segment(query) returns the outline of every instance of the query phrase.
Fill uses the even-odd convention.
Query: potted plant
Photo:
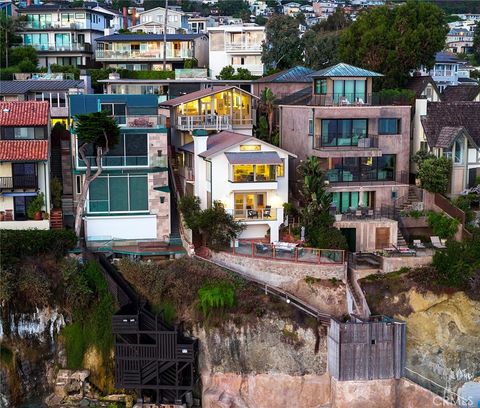
[[[59,179],[57,178],[52,178],[50,186],[51,194],[51,199],[53,208],[52,211],[52,216],[54,217],[59,215],[61,219],[62,206],[62,202],[61,198],[62,192],[62,185]]]
[[[42,209],[45,203],[44,198],[44,193],[40,193],[28,204],[27,209],[27,214],[30,220],[31,219],[38,220],[42,220]]]

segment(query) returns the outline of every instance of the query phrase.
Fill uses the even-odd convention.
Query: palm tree
[[[312,156],[303,161],[302,161],[298,168],[299,173],[303,179],[303,190],[302,192],[304,204],[308,203],[312,201],[316,203],[322,211],[329,211],[332,200],[331,194],[326,191],[324,180],[325,173],[321,166],[321,164],[317,157]]]
[[[262,90],[261,99],[261,105],[263,109],[266,113],[268,121],[268,128],[269,142],[271,142],[271,138],[273,130],[274,107],[274,102],[276,98],[271,89],[268,87]]]

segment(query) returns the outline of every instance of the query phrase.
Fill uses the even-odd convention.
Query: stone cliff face
[[[436,294],[429,292],[422,294],[412,289],[388,300],[388,307],[391,311],[403,309],[405,313],[394,316],[407,322],[407,367],[438,383],[455,389],[462,384],[480,375],[480,302],[473,301],[462,292],[457,292],[453,294]]]
[[[220,329],[211,329],[197,328],[194,334],[200,341],[200,359],[199,363],[202,379],[203,407],[228,408],[257,408],[279,406],[317,407],[328,401],[330,391],[329,378],[326,374],[326,332],[324,328],[317,329],[297,327],[292,322],[272,317],[258,318],[255,323],[248,326],[238,327],[231,323],[226,324]]]
[[[0,375],[0,408],[18,406],[21,402],[36,398],[47,393],[54,378],[54,370],[55,366],[66,364],[64,349],[56,341],[57,335],[65,323],[64,317],[58,309],[42,308],[30,314],[24,313],[19,314],[11,313],[0,322],[0,341],[2,350],[1,354]]]

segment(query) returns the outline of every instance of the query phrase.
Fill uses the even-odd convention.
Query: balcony
[[[153,128],[166,127],[166,119],[164,115],[115,115],[114,118],[117,122],[119,126],[123,127],[132,128],[145,128],[143,129]]]
[[[369,172],[361,173],[356,169],[347,170],[347,169],[331,169],[327,171],[326,179],[331,185],[354,186],[379,185],[408,184],[408,171],[395,172],[394,170],[381,170],[375,171],[373,170]]]
[[[91,44],[87,43],[82,44],[76,43],[71,44],[58,45],[56,44],[23,44],[23,46],[30,46],[34,48],[38,51],[47,52],[91,52]]]
[[[85,23],[73,22],[48,22],[31,21],[25,24],[25,29],[38,30],[47,30],[72,29],[74,30],[89,29],[92,27],[90,22]]]
[[[277,208],[256,208],[254,209],[227,209],[227,212],[234,216],[235,220],[239,220],[247,222],[258,221],[273,221],[277,219]]]
[[[229,115],[196,115],[192,116],[179,116],[177,119],[177,128],[180,130],[184,130],[189,131],[197,129],[222,130],[231,129],[231,120]]]
[[[264,68],[263,64],[232,64],[232,67],[236,69],[237,70],[240,68],[249,70],[252,75],[259,76],[263,75],[264,71]]]
[[[333,138],[330,142],[322,141],[322,136],[315,136],[315,156],[322,158],[327,158],[344,157],[347,152],[350,157],[380,157],[382,153],[378,146],[378,135],[368,135],[368,137],[360,137],[356,134],[348,138]]]
[[[97,61],[126,61],[130,60],[135,61],[159,61],[163,60],[163,49],[158,48],[154,50],[138,51],[97,50],[95,52],[95,57]],[[193,52],[191,49],[169,50],[167,48],[167,60],[179,60],[191,58],[193,57]]]
[[[317,95],[312,93],[311,88],[292,93],[276,93],[277,103],[281,105],[305,105],[316,106],[349,107],[353,107],[358,108],[364,106],[388,106],[392,105],[403,106],[410,106],[413,101],[412,97],[408,94],[386,95],[379,93],[373,93],[369,94],[363,93],[350,94],[340,93],[342,94],[333,93]]]
[[[0,177],[0,190],[28,189],[38,189],[38,179],[36,175],[17,175],[13,177]]]
[[[230,52],[261,52],[262,50],[262,44],[257,42],[241,41],[237,42],[226,42],[225,45],[225,51]]]

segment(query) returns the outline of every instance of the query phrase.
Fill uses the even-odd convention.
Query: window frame
[[[401,134],[401,119],[399,118],[379,118],[378,121],[378,134],[381,135],[387,135],[385,136],[392,135],[397,135]],[[393,132],[389,131],[390,126],[389,125],[392,121],[396,121],[394,123],[396,124],[395,128],[395,132]],[[381,129],[381,123],[385,123],[386,120],[386,130]]]

